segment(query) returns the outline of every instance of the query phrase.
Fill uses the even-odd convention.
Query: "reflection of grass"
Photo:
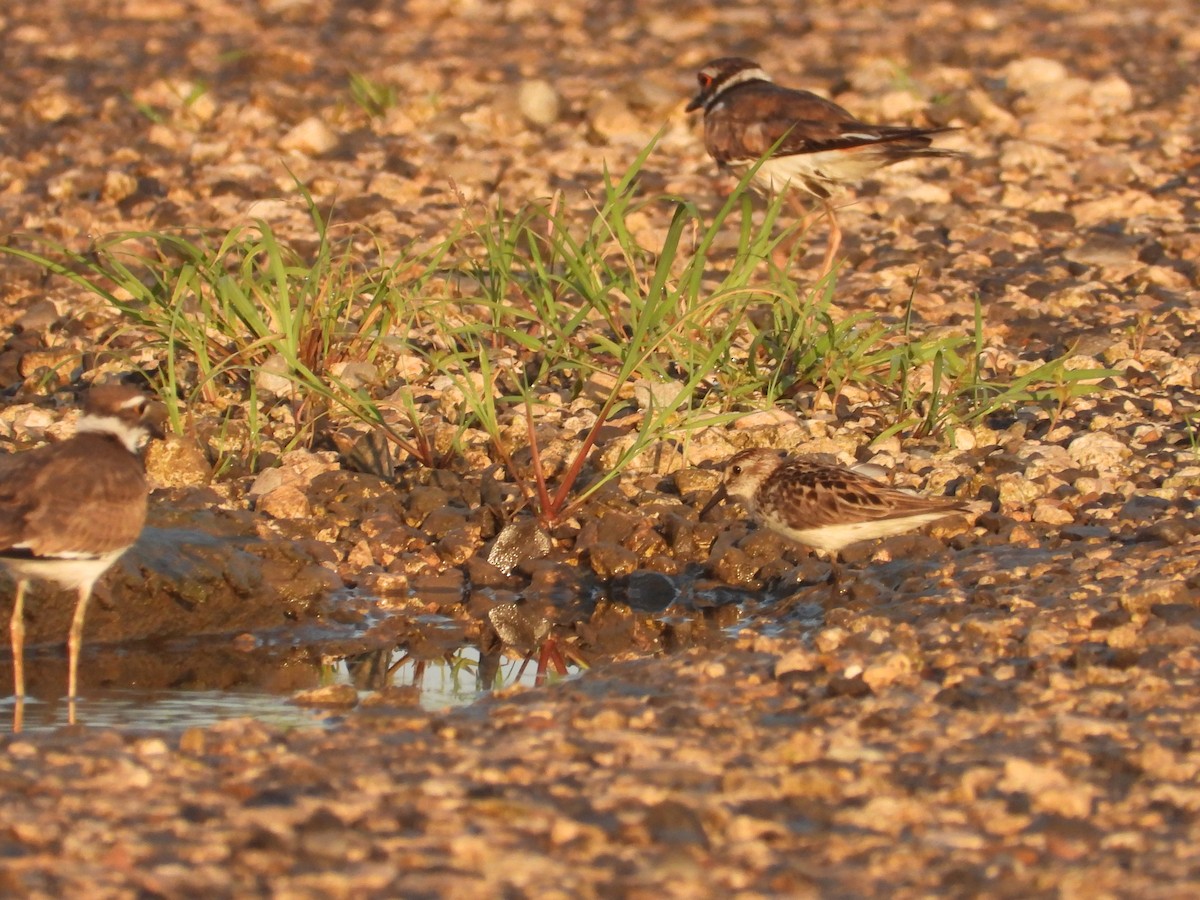
[[[922,333],[908,316],[898,325],[865,313],[842,314],[835,306],[832,281],[807,290],[773,260],[793,235],[779,227],[780,201],[754,215],[744,189],[753,172],[710,219],[686,198],[642,195],[638,177],[657,144],[651,141],[622,176],[605,173],[603,194],[583,213],[561,196],[515,208],[465,209],[461,225],[426,248],[396,252],[361,228],[333,228],[303,188],[313,239],[287,241],[263,220],[222,233],[142,232],[107,236],[85,252],[41,241],[36,248],[0,247],[102,298],[120,312],[130,358],[148,359],[179,432],[185,403],[201,400],[223,420],[208,433],[223,437],[225,461],[241,457],[252,470],[261,450],[311,445],[339,421],[363,424],[429,467],[486,446],[545,525],[561,520],[648,449],[763,406],[790,404],[801,393],[837,396],[851,384],[871,390],[893,408],[886,434],[941,435],[1021,404],[1040,404],[1056,414],[1105,372],[1068,370],[1064,360],[1015,362],[1005,370],[984,366],[983,317],[978,303],[973,331]],[[595,450],[616,434],[605,472],[590,469]],[[569,421],[573,431],[551,441],[543,425]]]
[[[507,658],[502,659],[491,684],[484,687],[478,684],[479,652],[476,647],[468,646],[460,649],[444,659],[424,660],[408,657],[402,648],[393,652],[394,661],[389,668],[389,684],[399,687],[413,687],[420,691],[422,706],[432,709],[466,705],[478,699],[483,692],[520,686],[534,687],[535,669],[526,660]],[[564,677],[549,672],[546,683],[552,683]]]

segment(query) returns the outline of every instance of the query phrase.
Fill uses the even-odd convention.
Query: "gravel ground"
[[[947,143],[974,155],[971,164],[900,165],[864,187],[841,215],[848,266],[836,289],[839,308],[896,319],[911,296],[921,324],[961,327],[984,301],[989,354],[1033,360],[1074,352],[1073,366],[1115,368],[1097,391],[1059,411],[1030,408],[958,433],[955,445],[884,443],[873,458],[910,483],[983,500],[986,513],[852,551],[845,596],[814,584],[824,565],[739,522],[734,508],[715,524],[694,522],[712,473],[635,471],[594,520],[615,517],[607,532],[584,518],[560,557],[489,589],[542,602],[649,568],[676,576],[700,566],[705,582],[756,592],[737,638],[652,657],[659,630],[628,656],[549,689],[497,695],[459,712],[426,713],[386,690],[327,730],[282,730],[243,720],[163,736],[85,728],[0,743],[0,893],[33,896],[810,896],[1177,897],[1200,893],[1197,680],[1200,664],[1197,262],[1200,257],[1200,22],[1189,0],[988,4],[597,3],[435,2],[349,4],[11,0],[0,13],[8,76],[0,85],[0,219],[6,232],[47,236],[77,249],[112,230],[236,225],[260,216],[285,234],[309,233],[292,174],[345,221],[361,222],[397,248],[445,235],[468,203],[498,195],[512,204],[562,191],[579,204],[667,123],[644,183],[715,210],[730,185],[704,156],[696,122],[682,115],[696,68],[713,55],[752,55],[782,82],[824,90],[864,119],[961,124]],[[342,582],[469,607],[487,529],[466,510],[443,534],[404,519],[414,505],[480,490],[405,469],[402,507],[392,511],[382,485],[328,457],[294,457],[284,469],[306,472],[299,495],[254,491],[250,479],[186,494],[227,508],[243,529],[302,549],[285,557],[318,595]],[[0,380],[26,388],[3,415],[4,437],[23,442],[48,427],[32,396],[41,373],[114,336],[110,310],[11,258],[0,258]],[[849,397],[849,407],[753,419],[698,442],[710,458],[747,444],[775,444],[852,459],[879,427],[855,414],[872,399]],[[306,531],[350,489],[411,531]],[[397,106],[373,120],[349,99],[349,71],[400,87]],[[650,247],[668,224],[647,215],[638,236]]]

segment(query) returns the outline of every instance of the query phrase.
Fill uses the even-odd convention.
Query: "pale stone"
[[[777,679],[793,672],[808,672],[817,669],[819,665],[816,655],[807,649],[797,648],[787,652],[776,661],[774,674]]]
[[[1066,68],[1060,61],[1034,56],[1016,59],[1008,64],[1003,71],[1009,87],[1015,90],[1029,92],[1066,79],[1069,75]]]
[[[319,156],[334,149],[338,143],[338,136],[323,120],[314,116],[304,120],[292,128],[279,142],[280,149],[287,151],[295,151],[310,156]]]
[[[676,405],[678,401],[682,385],[677,382],[656,382],[643,379],[634,383],[634,396],[639,408],[657,412]]]
[[[560,114],[561,98],[554,86],[547,81],[540,79],[531,79],[523,82],[518,89],[517,96],[518,107],[524,118],[532,124],[545,127],[552,124],[558,120]]]
[[[105,173],[102,191],[102,197],[109,202],[117,203],[133,195],[138,189],[138,179],[128,173],[114,170],[110,170]]]
[[[312,511],[311,506],[305,493],[298,487],[286,484],[259,498],[256,504],[257,511],[277,519],[301,519],[309,517]]]
[[[1130,84],[1117,74],[1113,73],[1101,79],[1093,84],[1090,91],[1090,98],[1093,105],[1098,112],[1109,114],[1126,112],[1133,108],[1134,99],[1133,90]]]
[[[1058,501],[1044,497],[1034,502],[1032,515],[1033,521],[1045,524],[1058,525],[1070,524],[1074,522],[1074,515],[1068,510],[1063,508]]]
[[[280,396],[290,393],[294,387],[292,380],[286,374],[289,370],[287,362],[281,354],[273,354],[260,365],[255,373],[255,383],[258,391],[274,396]]]
[[[180,487],[204,484],[211,478],[212,471],[209,462],[194,440],[170,434],[165,440],[151,442],[145,452],[145,464],[147,476],[154,484],[164,487]]]
[[[1113,436],[1103,432],[1091,432],[1075,439],[1067,446],[1067,451],[1073,461],[1080,466],[1094,467],[1102,471],[1116,467],[1121,461],[1131,455],[1130,449]]]
[[[898,651],[893,651],[882,655],[868,665],[862,673],[863,680],[872,690],[876,692],[902,679],[911,674],[913,668],[911,659],[903,653]]]

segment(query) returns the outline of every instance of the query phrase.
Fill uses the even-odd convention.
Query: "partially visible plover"
[[[0,458],[0,564],[16,578],[16,589],[10,627],[14,665],[14,688],[17,698],[24,697],[24,601],[30,581],[37,578],[77,592],[77,600],[68,638],[68,698],[73,701],[77,693],[77,673],[86,609],[96,580],[137,540],[146,519],[148,489],[138,447],[150,434],[159,434],[156,406],[140,390],[122,384],[92,387],[75,435],[68,440]]]

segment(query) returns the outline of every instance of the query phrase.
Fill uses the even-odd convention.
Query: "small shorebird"
[[[722,58],[710,61],[698,72],[699,92],[688,104],[687,112],[703,109],[705,149],[721,168],[739,174],[770,152],[755,174],[753,185],[769,195],[791,188],[787,198],[802,220],[807,218],[795,191],[802,191],[818,199],[830,223],[830,234],[821,276],[830,272],[842,237],[830,199],[838,187],[861,180],[880,167],[917,157],[960,158],[964,153],[931,147],[932,136],[955,129],[946,127],[922,128],[866,124],[842,107],[811,92],[778,86],[756,62],[742,58]]]
[[[68,440],[0,458],[0,563],[17,581],[10,627],[14,664],[14,690],[19,702],[25,693],[23,653],[25,631],[23,613],[25,596],[31,580],[40,579],[77,592],[77,601],[68,637],[68,696],[72,723],[77,689],[77,673],[86,609],[96,580],[137,540],[146,519],[148,489],[138,448],[151,434],[160,435],[158,409],[143,392],[125,385],[104,385],[91,388],[75,435]]]
[[[740,501],[750,515],[762,525],[794,541],[834,556],[844,548],[859,541],[901,534],[968,508],[966,503],[955,499],[925,497],[889,486],[849,468],[789,458],[778,450],[757,448],[741,451],[724,463],[725,479],[701,512],[701,519],[719,502],[728,497]]]

